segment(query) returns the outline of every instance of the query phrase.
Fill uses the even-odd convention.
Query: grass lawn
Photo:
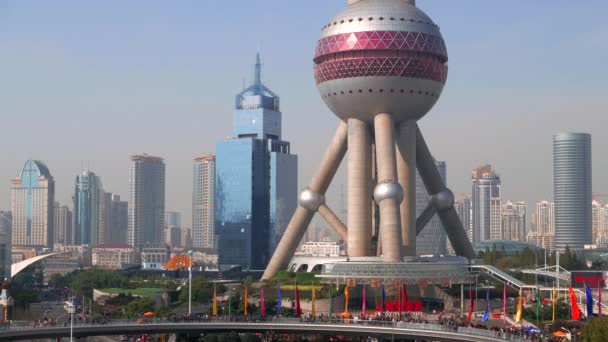
[[[126,289],[112,288],[108,288],[106,289],[99,289],[99,291],[106,293],[117,295],[122,293],[123,294],[128,295],[126,294],[131,293],[132,295],[145,296],[149,296],[153,295],[160,294],[164,291],[162,288],[148,288]]]

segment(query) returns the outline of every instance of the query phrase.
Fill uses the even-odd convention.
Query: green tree
[[[582,337],[584,342],[608,342],[608,317],[599,317],[592,319],[589,323],[585,325],[582,331]]]
[[[136,299],[130,302],[126,307],[126,311],[127,315],[132,316],[138,316],[143,314],[149,311],[154,311],[155,305],[154,300],[148,299],[143,298],[141,299]]]

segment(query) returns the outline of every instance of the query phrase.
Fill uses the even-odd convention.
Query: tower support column
[[[379,114],[374,117],[378,183],[374,191],[374,198],[378,204],[380,209],[380,230],[381,232],[383,260],[387,262],[401,262],[403,259],[400,214],[400,204],[403,199],[403,190],[397,180],[396,158],[394,129],[394,122],[390,114]]]
[[[371,210],[370,201],[372,197],[371,184],[371,139],[369,126],[361,120],[350,118],[348,121],[348,165],[347,169],[348,179],[348,211],[347,215],[348,237],[348,256],[355,257],[370,256],[372,251],[371,236]]]
[[[397,161],[397,170],[399,182],[404,192],[404,199],[401,204],[400,208],[402,240],[403,244],[403,252],[405,256],[416,256],[416,155],[416,123],[413,121],[407,121],[400,124],[397,130],[397,142],[398,146]]]
[[[280,270],[284,270],[293,256],[299,243],[303,237],[316,211],[324,204],[325,200],[324,196],[347,151],[347,126],[343,121],[337,129],[331,143],[327,149],[318,169],[311,181],[308,188],[303,191],[299,198],[300,205],[296,210],[283,235],[262,277],[262,280],[268,280],[278,273]]]

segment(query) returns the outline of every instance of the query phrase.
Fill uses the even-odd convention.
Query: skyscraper
[[[76,176],[73,200],[73,240],[75,245],[88,245],[94,247],[104,243],[105,239],[105,197],[100,178],[95,173],[88,171],[84,171]]]
[[[472,175],[472,208],[473,238],[472,243],[475,245],[482,241],[491,240],[498,240],[502,239],[501,217],[501,182],[499,177],[492,169],[491,165],[483,165],[473,170]]]
[[[107,192],[105,201],[106,205],[107,225],[106,224],[105,244],[124,244],[127,239],[127,235],[129,218],[128,201],[122,201],[119,195],[108,193]]]
[[[542,201],[536,204],[536,218],[535,231],[532,231],[527,234],[527,242],[532,243],[549,251],[554,251],[554,234],[555,230],[554,219],[554,204],[547,201]]]
[[[10,212],[0,211],[0,279],[11,278],[12,252],[12,239],[11,235],[12,231],[12,216]]]
[[[145,155],[135,155],[131,157],[129,193],[128,218],[128,234],[127,238],[128,244],[138,249],[147,244],[161,244],[164,240],[165,188],[165,164],[162,158]]]
[[[28,160],[25,164],[20,174],[11,183],[11,211],[13,219],[12,242],[12,246],[26,246],[43,248],[45,247],[52,248],[54,240],[53,236],[54,230],[54,195],[55,185],[54,180],[47,166],[40,161]]]
[[[592,200],[592,240],[594,244],[598,244],[599,238],[604,235],[605,231],[606,224],[605,219],[606,221],[606,209],[604,205],[600,202],[596,200]]]
[[[165,223],[165,227],[181,227],[182,223],[182,217],[180,212],[165,212],[165,218],[164,216]]]
[[[416,238],[416,255],[445,255],[447,252],[447,241],[445,231],[437,215],[434,215],[421,233]],[[429,203],[430,197],[419,174],[416,174],[416,212],[417,218],[421,214]],[[440,175],[446,185],[447,183],[447,170],[446,163],[442,161],[436,161],[436,165]]]
[[[276,245],[297,205],[297,156],[290,153],[290,142],[281,140],[281,116],[279,98],[261,82],[261,62],[258,54],[254,77],[254,83],[236,96],[236,108],[233,118],[233,133],[231,138],[218,142],[216,148],[216,161],[215,228],[219,238],[219,265],[240,265],[245,269],[264,269]]]
[[[214,155],[210,155],[199,157],[194,159],[193,170],[193,188],[192,211],[192,242],[194,248],[216,248],[215,219],[215,181],[216,159]]]
[[[561,133],[554,136],[553,142],[554,158],[554,191],[555,213],[555,250],[563,251],[567,247],[578,249],[583,248],[585,244],[592,243],[592,211],[591,146],[591,135],[583,133]]]
[[[523,202],[518,202],[514,204],[512,201],[508,201],[504,206],[503,204],[501,213],[502,219],[501,225],[502,227],[502,239],[507,240],[525,242],[526,236],[527,205]]]
[[[68,206],[64,206],[57,202],[55,202],[54,209],[54,227],[55,231],[54,236],[54,240],[55,244],[68,245],[73,245],[72,234],[72,225],[73,221],[72,216],[72,212]]]
[[[537,203],[536,224],[536,231],[540,233],[547,234],[553,234],[555,230],[554,217],[554,204],[547,201],[542,201]]]
[[[456,199],[454,207],[464,227],[467,232],[467,235],[470,241],[473,241],[472,227],[471,214],[471,199],[468,195]]]

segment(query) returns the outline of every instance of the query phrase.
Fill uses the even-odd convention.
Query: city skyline
[[[16,133],[9,131],[0,138],[1,143],[12,147],[0,155],[3,167],[0,176],[7,185],[28,156],[44,161],[52,170],[57,185],[56,198],[62,204],[70,203],[74,177],[83,161],[90,160],[107,187],[127,199],[129,154],[147,152],[167,159],[167,209],[182,212],[189,226],[191,202],[191,161],[194,156],[212,152],[214,142],[229,132],[229,120],[207,120],[213,113],[228,117],[233,89],[238,89],[243,77],[250,74],[251,57],[258,45],[267,64],[269,85],[281,94],[286,113],[284,132],[294,142],[294,152],[300,156],[299,189],[305,184],[317,162],[315,157],[329,140],[336,121],[325,108],[312,83],[310,48],[319,34],[314,30],[299,32],[296,27],[320,27],[326,18],[314,10],[322,4],[329,13],[342,7],[342,0],[330,3],[286,4],[268,1],[283,9],[281,16],[268,13],[268,23],[250,27],[266,39],[239,45],[235,54],[199,57],[205,49],[192,50],[180,40],[171,45],[170,56],[162,54],[129,73],[128,67],[164,44],[166,39],[188,34],[201,37],[207,26],[217,24],[217,17],[206,17],[207,21],[187,12],[203,15],[208,4],[185,3],[169,10],[167,21],[185,17],[183,24],[171,29],[156,26],[158,17],[153,17],[166,9],[160,3],[145,9],[151,18],[143,19],[144,28],[152,28],[152,34],[135,28],[126,22],[129,15],[140,8],[126,8],[126,13],[115,18],[118,28],[108,28],[94,20],[82,29],[87,33],[104,38],[98,43],[82,42],[82,38],[64,31],[67,28],[54,20],[65,20],[66,13],[89,13],[94,10],[113,11],[113,4],[94,4],[90,9],[65,0],[54,8],[7,1],[3,6],[0,36],[5,41],[0,48],[0,71],[13,81],[0,86],[0,101],[12,115],[10,121],[19,126],[23,120],[41,120],[51,126],[33,128],[35,139],[16,144]],[[459,29],[463,6],[429,0],[419,1],[419,6],[439,21],[448,38],[453,66],[445,93],[432,113],[421,121],[437,159],[445,160],[450,166],[450,185],[456,193],[466,191],[469,186],[468,174],[475,165],[490,163],[500,171],[504,187],[502,197],[536,203],[543,199],[552,199],[551,136],[562,131],[587,131],[594,136],[594,156],[605,154],[606,137],[601,136],[602,100],[598,84],[606,70],[592,70],[605,54],[608,28],[601,20],[592,20],[607,4],[597,1],[593,7],[570,3],[552,7],[524,2],[527,13],[519,13],[517,2],[490,4],[471,0],[474,13],[503,13],[505,18],[467,14],[467,25]],[[549,41],[541,27],[559,27],[565,16],[581,24],[552,41],[552,45],[537,44],[538,41]],[[594,158],[594,192],[607,193],[608,180],[602,177],[608,161]],[[105,74],[90,70],[104,62],[89,52],[101,48],[101,57],[123,51],[109,60],[109,65],[126,72]],[[82,115],[102,117],[99,132],[80,131],[81,124],[76,118]],[[482,60],[494,46],[498,52],[509,51],[512,46],[528,48],[528,59],[514,58],[514,55],[498,53],[490,60]],[[124,46],[120,39],[113,40],[120,33],[142,38],[132,47]],[[238,39],[234,30],[213,38],[221,48],[230,45],[223,40]],[[9,209],[8,186],[0,187],[0,208]],[[131,130],[146,114],[159,123],[145,123],[145,130]],[[572,57],[587,51],[587,62],[571,65]],[[471,133],[470,127],[492,123],[493,128]],[[288,63],[280,57],[288,48],[294,51]],[[309,139],[303,128],[315,128],[316,139]],[[143,91],[137,86],[154,79],[156,83]],[[463,130],[458,136],[447,134],[448,127]],[[195,77],[213,82],[215,90],[196,80]],[[220,5],[216,9],[220,14],[229,11],[230,5]],[[471,27],[488,25],[484,32],[471,32]],[[49,24],[49,32],[41,34],[38,25]],[[327,201],[336,201],[339,197],[334,188]],[[291,23],[278,33],[276,26],[282,23]],[[157,44],[154,33],[161,34],[163,44]],[[52,14],[35,25],[38,16]],[[210,65],[217,70],[203,77]],[[49,87],[62,78],[62,87]],[[545,177],[530,177],[530,170]],[[26,100],[34,95],[37,105]],[[18,72],[24,68],[31,71],[25,75]],[[454,117],[444,125],[440,120]],[[525,31],[535,32],[534,35],[524,36]],[[118,84],[120,92],[111,89]],[[292,40],[285,40],[288,35],[294,35]]]

